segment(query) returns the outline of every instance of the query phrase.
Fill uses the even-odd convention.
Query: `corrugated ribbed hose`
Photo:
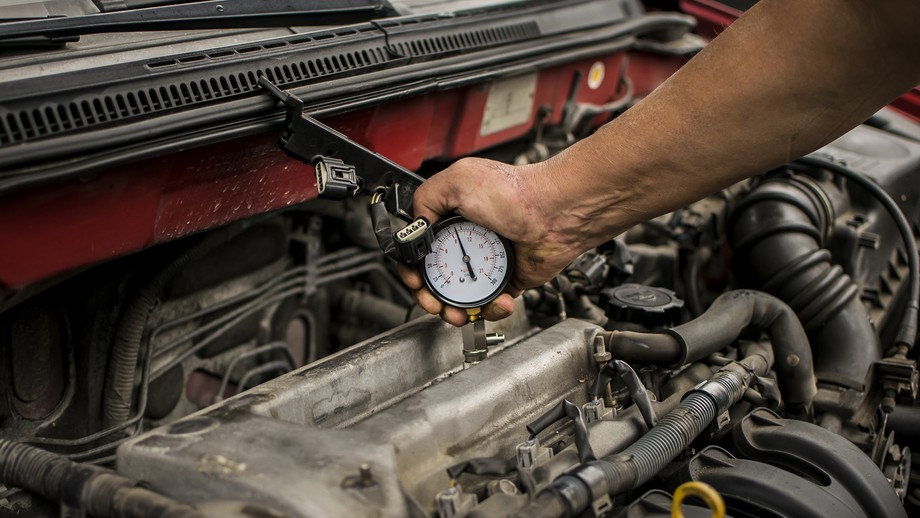
[[[96,466],[76,463],[59,455],[28,445],[0,438],[0,483],[25,490],[51,500],[99,517],[118,516],[128,518],[203,518],[204,514],[191,507],[144,488],[137,487],[137,483],[110,470]]]

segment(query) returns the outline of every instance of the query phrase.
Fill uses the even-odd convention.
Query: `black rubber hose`
[[[916,242],[909,222],[896,203],[884,189],[863,175],[838,163],[815,156],[806,156],[795,161],[808,166],[821,168],[843,177],[859,186],[876,198],[889,214],[895,223],[901,236],[908,257],[909,277],[909,291],[908,300],[896,340],[897,344],[906,346],[910,350],[913,346],[918,332],[918,315],[920,315],[920,256],[917,251]]]
[[[193,508],[146,489],[137,487],[137,483],[114,472],[97,466],[76,463],[61,456],[34,447],[0,438],[0,483],[32,492],[50,500],[84,511],[89,515],[102,517],[113,516],[132,518],[160,517],[165,518],[203,518],[203,514]]]
[[[372,322],[385,329],[391,329],[405,323],[408,311],[406,308],[388,300],[368,293],[353,289],[349,289],[338,292],[338,304],[344,314],[356,315],[363,320]]]
[[[746,329],[765,332],[771,339],[775,356],[778,360],[776,367],[781,390],[789,403],[807,407],[817,393],[816,381],[808,338],[800,322],[790,307],[775,297],[758,291],[748,290],[735,290],[723,294],[716,299],[707,311],[694,320],[661,333],[609,332],[608,347],[614,357],[626,361],[669,366],[675,368],[701,360],[731,344]]]
[[[697,435],[718,415],[739,401],[747,387],[753,372],[762,375],[767,373],[769,366],[763,356],[754,356],[741,361],[751,372],[737,364],[731,364],[720,370],[706,383],[689,393],[676,409],[665,416],[655,427],[621,453],[607,457],[593,463],[608,475],[608,493],[616,494],[639,486],[649,480],[682,452]],[[630,465],[634,467],[635,478],[615,478],[633,470],[615,466]],[[622,458],[629,458],[625,463]]]
[[[897,442],[902,446],[909,446],[913,452],[920,448],[920,407],[914,407],[902,405],[897,405],[889,415],[887,423],[888,428],[894,432]]]
[[[706,426],[740,399],[754,374],[765,374],[770,368],[768,360],[759,354],[746,358],[740,363],[729,364],[698,388],[690,392],[677,408],[665,416],[656,426],[621,453],[583,464],[555,480],[550,488],[542,493],[516,516],[579,516],[597,499],[606,494],[615,495],[636,488],[650,479],[681,453]]]
[[[777,298],[762,292],[750,290],[735,290],[719,296],[702,316],[668,331],[679,340],[684,355],[678,365],[684,365],[701,360],[731,344],[746,329],[765,332],[770,338],[777,361],[775,367],[780,388],[787,402],[796,405],[809,405],[817,393],[817,382],[815,377],[811,350],[807,336],[799,320],[790,307]]]
[[[374,234],[380,249],[384,255],[398,262],[401,262],[397,254],[392,232],[390,218],[383,201],[384,191],[378,191],[373,194],[369,209],[373,227]]]
[[[711,254],[710,248],[701,247],[690,252],[689,257],[685,282],[686,288],[685,297],[687,301],[687,306],[692,316],[696,317],[703,313],[704,307],[701,298],[700,277],[703,264],[709,261]]]
[[[464,473],[497,477],[510,475],[517,470],[517,463],[515,459],[507,459],[499,457],[481,457],[466,460],[447,468],[448,476],[452,479],[457,479]]]
[[[604,457],[622,451],[637,440],[649,430],[636,405],[632,405],[612,418],[593,422],[591,428],[591,445],[597,455]],[[711,368],[699,362],[680,371],[661,388],[663,400],[653,403],[657,415],[664,416],[678,407],[684,395],[713,376]],[[574,445],[570,445],[563,450],[553,455],[536,473],[538,487],[550,483],[570,469],[572,465],[580,463],[577,449]]]
[[[103,394],[103,429],[117,425],[128,419],[133,402],[133,397],[139,353],[146,325],[160,298],[171,280],[191,261],[201,257],[218,246],[230,240],[242,230],[242,226],[231,226],[209,236],[175,259],[153,277],[149,283],[138,291],[126,305],[121,317],[112,348],[106,374],[105,386]]]
[[[832,186],[819,183],[807,176],[798,175],[788,178],[772,178],[757,187],[742,201],[732,215],[730,238],[734,250],[733,269],[740,284],[768,292],[787,303],[797,314],[808,334],[815,358],[815,374],[820,380],[859,390],[863,389],[872,364],[881,358],[881,347],[878,336],[858,296],[858,288],[840,267],[831,264],[831,254],[823,247],[834,220],[835,205],[842,205],[843,195]]]
[[[557,493],[545,491],[538,494],[536,498],[525,507],[522,511],[515,515],[518,518],[558,518],[564,516],[571,516],[574,514],[568,505],[566,499],[559,497]]]
[[[613,331],[604,333],[607,342],[607,346],[613,357],[620,359],[628,363],[635,363],[651,365],[672,365],[678,363],[683,354],[680,342],[673,336],[663,333],[647,333],[631,331]]]

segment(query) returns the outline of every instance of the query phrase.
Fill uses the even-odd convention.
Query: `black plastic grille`
[[[266,68],[159,86],[133,90],[118,94],[86,97],[66,103],[45,103],[41,107],[5,113],[0,120],[0,145],[10,144],[137,116],[142,116],[244,94],[256,89],[259,75],[264,75],[276,84],[286,85],[369,67],[385,63],[388,59],[384,51],[378,48],[329,56],[309,60],[295,61]]]
[[[0,146],[7,145],[84,129],[116,121],[147,116],[246,94],[256,89],[258,77],[262,74],[278,86],[289,86],[341,74],[354,73],[383,66],[396,59],[430,57],[441,54],[486,48],[540,36],[536,22],[514,24],[496,25],[465,30],[455,30],[434,36],[420,36],[407,33],[394,34],[388,50],[379,37],[369,46],[366,41],[359,50],[331,51],[327,40],[338,38],[343,40],[369,32],[380,32],[376,27],[298,36],[261,44],[179,56],[148,62],[143,67],[158,74],[159,78],[142,77],[131,85],[125,85],[121,92],[96,93],[98,88],[85,88],[86,94],[61,100],[40,99],[0,107]],[[277,63],[278,50],[285,48],[304,50],[321,41],[324,47],[313,52],[317,57]],[[257,58],[231,67],[229,58],[243,56]],[[270,52],[275,59],[260,61],[263,65],[269,61],[272,66],[259,66],[259,55]],[[169,79],[173,71],[184,78],[195,77],[185,80]],[[404,24],[393,24],[386,28],[405,29]]]
[[[415,57],[481,48],[510,43],[539,36],[539,28],[535,22],[523,23],[490,27],[430,37],[414,38],[408,41],[395,43],[394,47],[400,54]]]

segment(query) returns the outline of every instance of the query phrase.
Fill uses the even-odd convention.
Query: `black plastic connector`
[[[355,167],[339,159],[327,157],[319,157],[314,160],[314,168],[316,179],[317,191],[320,198],[336,200],[341,200],[352,196],[357,193],[361,186]]]
[[[425,217],[420,217],[410,224],[393,234],[393,241],[395,245],[396,253],[400,261],[406,264],[413,265],[425,258],[431,251],[431,246],[433,239],[433,231],[429,221]]]

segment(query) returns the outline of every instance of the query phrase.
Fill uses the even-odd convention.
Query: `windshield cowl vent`
[[[165,84],[108,95],[88,95],[66,103],[44,103],[38,107],[14,111],[0,108],[0,146],[49,136],[133,117],[155,114],[246,94],[258,88],[258,75],[264,75],[277,84],[288,85],[371,67],[387,62],[389,58],[380,48],[356,52],[336,54],[308,60],[296,61],[250,71],[208,77],[196,80]]]
[[[38,95],[42,85],[22,89],[28,91],[29,97],[5,102],[0,107],[0,147],[83,130],[130,119],[138,119],[203,105],[246,95],[258,89],[257,80],[261,74],[279,86],[289,88],[312,82],[364,73],[421,59],[426,61],[446,55],[485,49],[540,37],[540,31],[536,22],[448,25],[433,19],[411,20],[386,26],[368,25],[298,35],[264,42],[173,56],[142,63],[145,72],[131,74],[130,70],[116,74],[119,78],[102,86],[97,84],[75,85],[53,94]],[[435,22],[437,27],[422,31],[420,21]]]
[[[453,32],[431,37],[398,39],[392,44],[400,55],[415,57],[420,57],[494,46],[535,38],[541,35],[538,26],[534,21],[524,23],[501,25],[471,30]]]

